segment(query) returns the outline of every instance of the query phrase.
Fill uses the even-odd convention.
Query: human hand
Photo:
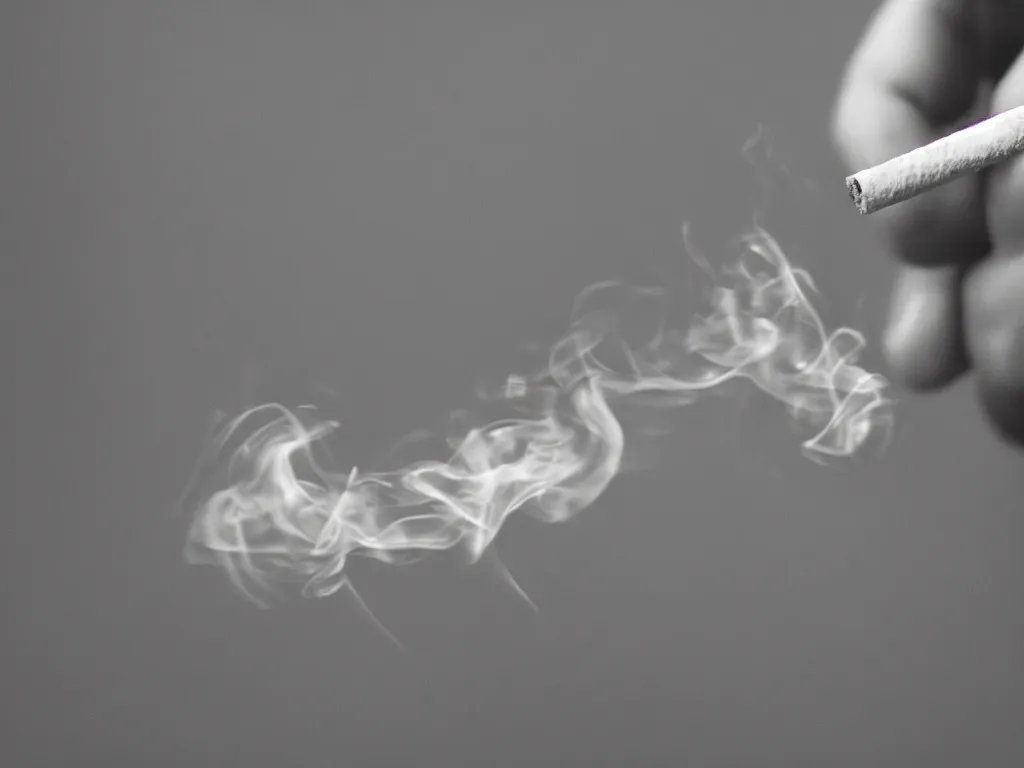
[[[1016,158],[983,173],[968,176],[872,215],[901,262],[882,346],[896,377],[915,390],[942,389],[970,369],[975,373],[984,407],[1001,434],[1024,446],[1024,159]],[[1024,3],[1013,0],[887,0],[875,15],[851,59],[834,112],[833,137],[851,173],[862,170],[939,138],[962,124],[1024,104]]]

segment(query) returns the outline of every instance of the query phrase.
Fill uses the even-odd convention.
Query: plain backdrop
[[[515,517],[499,538],[496,551],[540,609],[536,616],[491,566],[442,555],[403,569],[358,562],[352,572],[364,598],[407,649],[400,653],[345,596],[259,610],[234,593],[220,572],[185,565],[182,549],[189,516],[175,507],[215,410],[237,408],[246,397],[318,401],[346,421],[344,462],[374,462],[408,431],[442,425],[449,410],[473,406],[474,387],[524,365],[524,345],[550,343],[564,329],[573,296],[595,280],[684,280],[681,224],[689,220],[712,260],[767,207],[766,226],[818,282],[825,319],[867,333],[866,366],[885,372],[876,348],[893,268],[869,224],[849,205],[828,136],[829,111],[842,68],[875,3],[810,0],[590,3],[43,0],[5,3],[0,24],[4,389],[2,765],[17,768],[81,766],[685,766],[689,768],[1024,765],[1024,521],[1020,513],[1021,458],[988,433],[968,382],[943,395],[918,399],[895,388],[897,428],[887,453],[824,469],[806,460],[782,408],[744,387],[664,416],[673,427],[647,472],[622,475],[593,507],[565,526]],[[778,173],[759,174],[742,149],[760,128],[759,157]]]

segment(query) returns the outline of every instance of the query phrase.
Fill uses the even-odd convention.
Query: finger
[[[1004,161],[988,170],[986,181],[986,199],[989,231],[994,250],[1001,253],[1024,253],[1024,158],[1016,157]],[[992,93],[992,108],[994,112],[1001,112],[1024,105],[1024,56],[1020,56],[1010,67]]]
[[[976,371],[982,402],[993,423],[1002,435],[1024,445],[1024,298],[1024,256],[994,258],[976,266],[966,282],[964,295],[966,342],[972,364]]]
[[[850,171],[862,170],[934,140],[971,111],[982,91],[987,59],[977,0],[888,0],[877,13],[852,58],[833,117],[833,134]],[[915,264],[967,264],[982,258],[989,251],[979,177],[973,174],[872,215],[875,221],[880,224],[901,258]]]
[[[955,267],[924,268],[908,265],[902,268],[893,291],[888,327],[883,338],[883,347],[891,369],[898,380],[912,389],[927,391],[946,386],[966,371],[968,364],[962,329],[962,269]]]

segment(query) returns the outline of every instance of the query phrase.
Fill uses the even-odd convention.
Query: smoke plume
[[[807,272],[791,267],[776,241],[760,228],[741,240],[739,262],[715,275],[706,310],[683,329],[669,327],[666,292],[605,283],[587,288],[576,301],[566,334],[551,347],[546,368],[534,376],[512,376],[496,396],[516,415],[462,432],[451,441],[447,457],[379,472],[324,466],[313,449],[338,425],[318,418],[314,410],[267,405],[247,411],[225,425],[214,437],[214,454],[226,472],[226,482],[200,503],[187,542],[189,561],[220,565],[239,588],[259,603],[286,585],[297,585],[306,597],[324,597],[345,586],[349,557],[359,555],[397,563],[433,551],[465,547],[474,558],[482,556],[511,514],[521,509],[542,522],[563,522],[589,506],[621,471],[627,436],[615,409],[640,402],[644,408],[682,406],[726,382],[743,379],[786,408],[807,433],[801,447],[810,458],[851,457],[873,434],[886,433],[891,421],[885,380],[856,364],[865,338],[850,327],[828,332],[810,299],[815,289]],[[638,310],[659,318],[638,341],[630,321]],[[711,266],[691,251],[706,271]]]

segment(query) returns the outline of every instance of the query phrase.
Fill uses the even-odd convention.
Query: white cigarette
[[[861,214],[869,214],[916,196],[965,174],[978,171],[1013,156],[1024,152],[1024,107],[1017,107],[977,123],[910,152],[848,177],[845,182],[850,195]]]

